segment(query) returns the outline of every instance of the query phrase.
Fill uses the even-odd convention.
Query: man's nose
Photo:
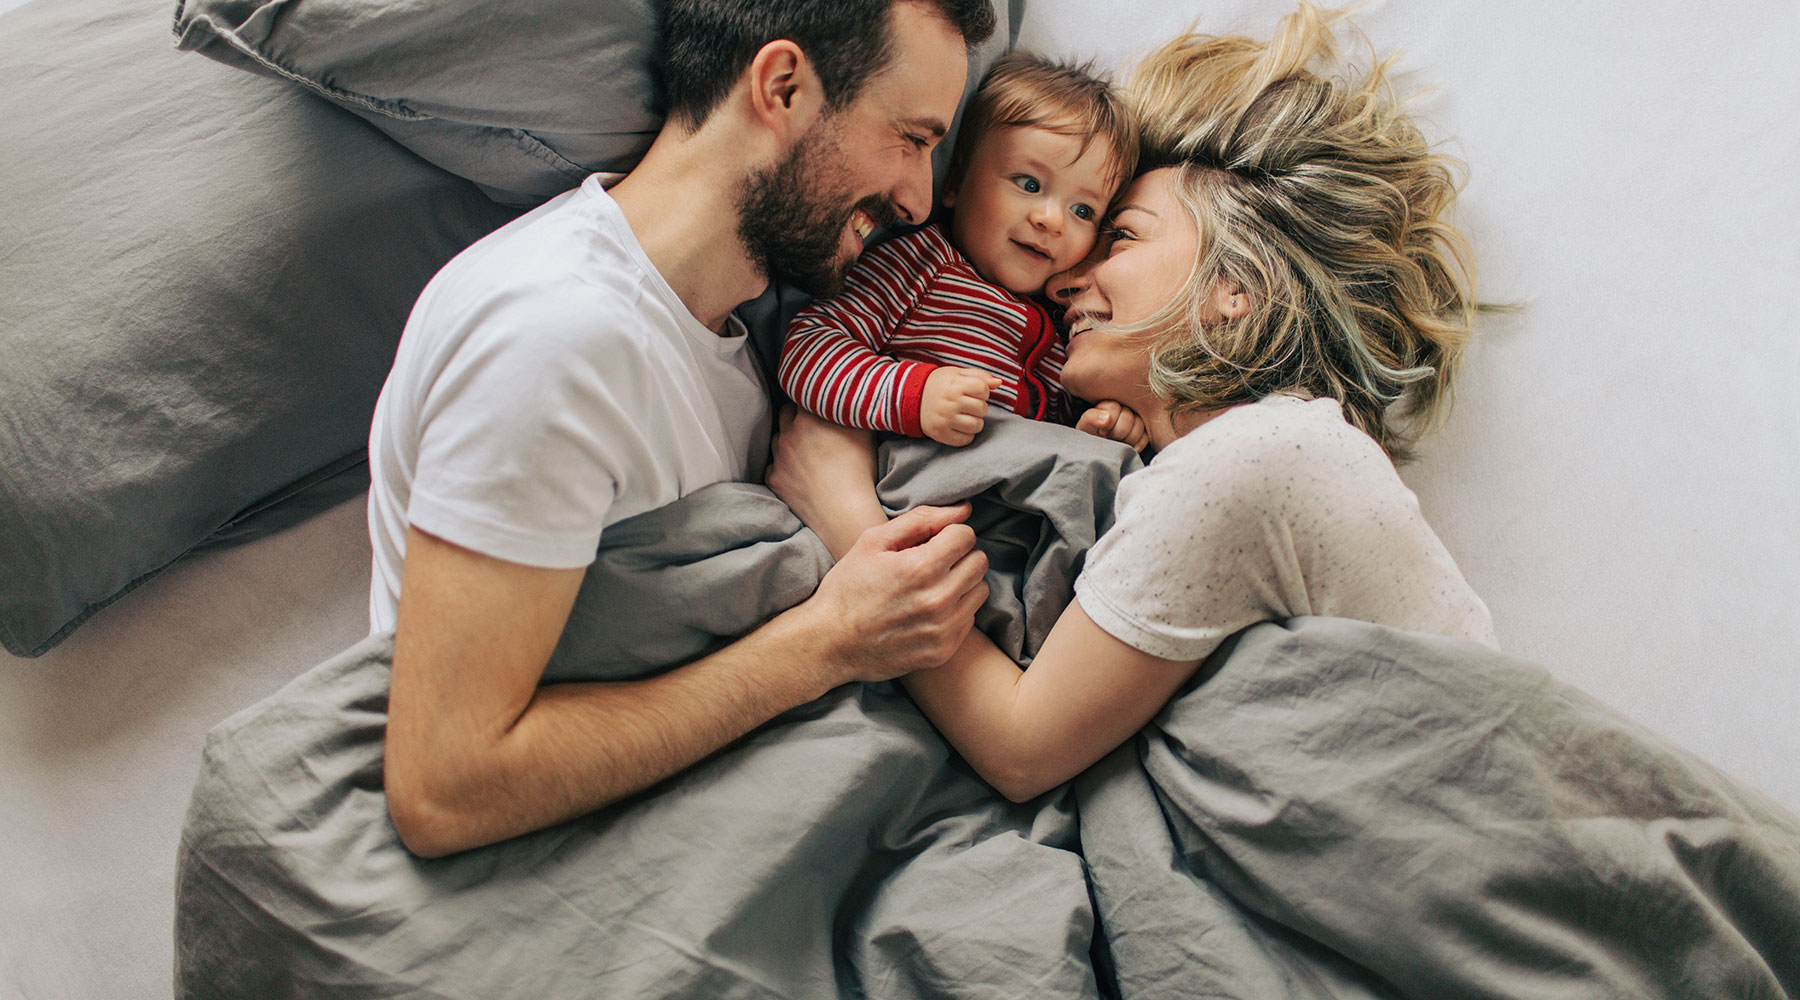
[[[917,224],[926,220],[930,215],[932,207],[933,181],[931,157],[925,156],[904,176],[893,192],[893,203],[902,221],[908,224]]]

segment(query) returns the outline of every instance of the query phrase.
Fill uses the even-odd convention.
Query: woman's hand
[[[1149,441],[1149,429],[1147,423],[1133,410],[1116,401],[1103,401],[1084,412],[1076,424],[1077,429],[1092,435],[1124,443],[1136,451],[1142,451]]]
[[[875,441],[870,431],[841,426],[789,405],[782,410],[772,447],[772,458],[765,483],[823,540],[835,559],[842,559],[864,530],[888,522],[875,493]]]

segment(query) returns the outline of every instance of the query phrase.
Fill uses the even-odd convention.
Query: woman
[[[1073,777],[1144,726],[1227,636],[1256,622],[1299,615],[1331,615],[1496,644],[1490,619],[1394,470],[1393,461],[1442,408],[1475,310],[1462,238],[1444,218],[1456,191],[1449,162],[1432,154],[1390,94],[1381,65],[1348,84],[1308,70],[1335,63],[1331,16],[1303,4],[1268,42],[1188,35],[1155,52],[1129,84],[1144,126],[1147,168],[1120,197],[1094,256],[1051,282],[1070,334],[1064,381],[1082,399],[1119,399],[1146,423],[1156,458],[1120,484],[1115,525],[1092,549],[1071,602],[1026,673],[977,632],[944,667],[905,678],[915,701],[982,776],[1009,798],[1022,802]],[[865,529],[886,520],[872,491],[872,443],[801,415],[784,426],[769,483],[840,557]]]

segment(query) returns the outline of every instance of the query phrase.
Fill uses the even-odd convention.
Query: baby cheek
[[[1061,273],[1086,258],[1097,243],[1098,231],[1090,225],[1082,225],[1081,227],[1069,229],[1063,245],[1053,260],[1053,273]]]

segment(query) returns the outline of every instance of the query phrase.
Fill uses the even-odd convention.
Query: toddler
[[[965,445],[982,429],[990,402],[1031,418],[1069,423],[1074,411],[1059,382],[1065,346],[1041,298],[1048,279],[1087,257],[1111,199],[1133,173],[1139,145],[1135,122],[1114,90],[1086,69],[1014,52],[997,60],[969,104],[940,202],[946,212],[922,230],[889,241],[865,253],[850,270],[841,294],[810,305],[790,325],[779,369],[779,382],[800,407],[843,425],[927,437],[952,446]],[[1083,413],[1080,429],[1142,447],[1146,436],[1135,414],[1112,402]]]

